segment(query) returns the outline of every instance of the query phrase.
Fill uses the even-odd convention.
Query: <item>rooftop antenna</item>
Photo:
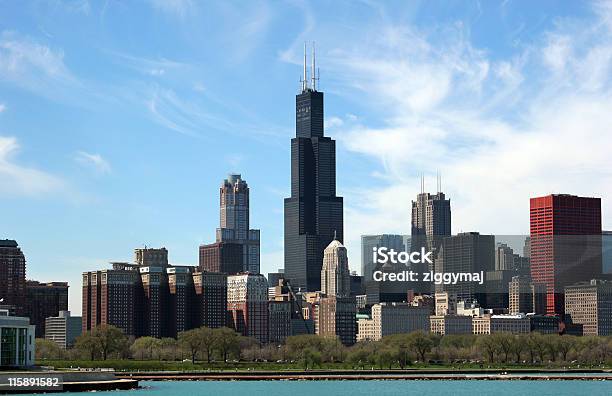
[[[306,42],[304,42],[304,50],[303,69],[302,89],[302,92],[305,92],[308,88],[307,69],[307,53]]]
[[[334,230],[334,240],[337,240],[337,232],[338,231]]]
[[[316,68],[315,61],[316,63],[315,54],[315,43],[313,40],[312,45],[312,61],[311,59],[312,64],[311,69],[311,73],[312,87],[313,91],[316,91],[316,81],[318,80],[316,72]]]
[[[424,194],[424,175],[422,172],[421,177],[421,194]]]

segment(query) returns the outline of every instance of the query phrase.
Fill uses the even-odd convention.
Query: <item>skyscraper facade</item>
[[[216,243],[200,246],[200,269],[207,271],[224,272],[231,274],[243,272],[260,273],[260,230],[249,228],[249,188],[247,182],[241,178],[241,174],[231,174],[222,183],[220,189],[220,226],[216,231]]]
[[[433,270],[438,252],[444,238],[451,235],[451,210],[450,199],[446,199],[445,194],[439,191],[435,194],[425,193],[423,180],[421,193],[417,195],[416,201],[412,201],[411,232],[411,251],[418,251],[423,248],[433,252],[434,263],[429,265],[425,264],[414,265],[414,270],[420,272]],[[417,291],[424,292],[432,292],[432,286],[423,282],[417,286]]]
[[[467,232],[465,233],[460,233],[454,236],[445,238],[440,247],[438,256],[435,262],[435,271],[442,273],[473,273],[482,271],[486,272],[494,269],[495,262],[494,255],[495,237],[492,235],[482,235],[477,232]],[[481,286],[474,282],[462,282],[460,281],[455,284],[436,285],[437,291],[445,291],[456,295],[458,299],[469,301],[476,300],[480,301],[484,298],[483,294],[484,290]],[[505,283],[506,290],[508,286],[508,282]]]
[[[57,316],[60,312],[68,309],[68,282],[52,282],[44,283],[28,280],[26,283],[26,298],[24,302],[26,315],[30,318],[30,323],[36,326],[35,333],[38,338],[44,337],[47,317]]]
[[[321,272],[324,248],[333,240],[336,234],[338,241],[343,242],[343,198],[336,196],[336,170],[335,141],[324,135],[324,112],[323,93],[317,90],[315,68],[312,68],[312,83],[309,87],[305,60],[304,65],[304,78],[301,91],[296,97],[296,135],[291,141],[291,196],[284,201],[284,255],[286,275],[294,287],[312,291],[320,290]]]
[[[351,293],[351,279],[348,264],[348,260],[347,249],[338,240],[333,240],[324,251],[323,263],[323,267],[321,271],[321,289],[322,293],[328,296],[348,297]]]
[[[263,343],[268,343],[268,321],[269,317],[268,306],[268,286],[267,281],[263,275],[258,274],[245,273],[245,274],[233,275],[227,276],[227,308],[230,314],[232,327],[238,332],[245,336],[252,337]]]
[[[546,285],[547,314],[563,314],[565,306],[564,301],[564,287],[580,281],[587,281],[600,277],[602,272],[602,249],[601,202],[600,198],[589,198],[562,194],[531,198],[530,203],[531,277],[533,282]]]
[[[26,293],[26,263],[25,256],[18,245],[17,241],[5,239],[7,240],[0,240],[0,299],[3,299],[2,305],[12,306],[18,315],[24,314],[24,304]]]

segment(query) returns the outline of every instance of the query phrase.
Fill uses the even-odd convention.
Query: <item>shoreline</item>
[[[415,370],[306,370],[281,371],[273,372],[258,371],[190,372],[140,372],[116,373],[117,378],[134,379],[141,381],[285,381],[290,380],[317,381],[376,380],[532,380],[581,380],[604,381],[612,380],[612,373],[608,370],[485,370]]]

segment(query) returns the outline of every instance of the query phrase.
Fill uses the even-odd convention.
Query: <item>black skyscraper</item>
[[[339,241],[343,242],[343,198],[336,196],[335,141],[324,135],[324,114],[323,93],[316,90],[316,83],[313,50],[312,86],[309,86],[306,71],[306,57],[304,57],[304,76],[301,93],[296,96],[296,137],[291,140],[291,197],[285,199],[284,232],[285,274],[295,289],[300,288],[310,291],[320,290],[323,250],[334,238],[335,232]]]

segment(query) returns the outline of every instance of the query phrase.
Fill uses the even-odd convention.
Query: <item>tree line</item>
[[[572,364],[593,365],[612,364],[612,337],[542,335],[538,333],[521,334],[499,333],[488,335],[440,335],[419,331],[411,333],[390,335],[377,342],[360,342],[347,348],[337,339],[311,335],[289,336],[283,345],[262,345],[252,338],[245,337],[227,327],[215,329],[201,327],[180,333],[177,338],[167,338],[141,337],[136,339],[127,336],[119,329],[113,326],[100,326],[79,336],[73,348],[63,351],[53,342],[42,339],[36,339],[36,353],[38,359],[91,360],[124,359],[178,361],[188,360],[195,363],[209,364],[213,362],[268,362],[298,364],[305,369],[339,364],[347,368],[403,368],[416,364],[492,364],[515,365]]]

